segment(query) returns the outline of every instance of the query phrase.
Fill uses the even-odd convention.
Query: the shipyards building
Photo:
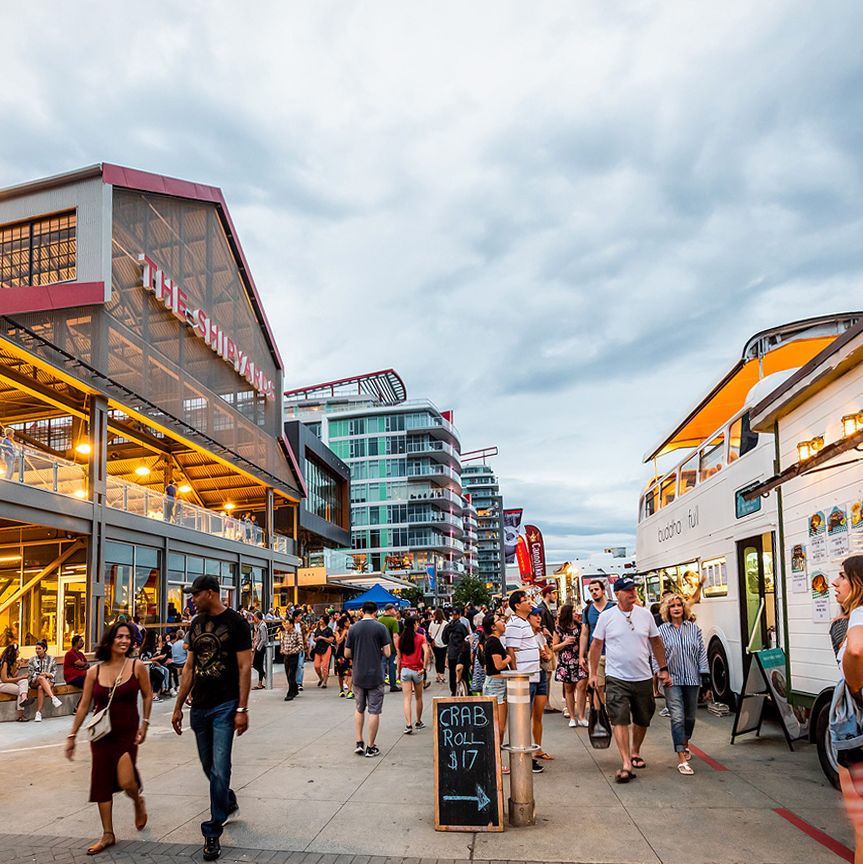
[[[229,605],[265,608],[294,582],[300,502],[305,493],[304,477],[284,433],[282,414],[283,364],[220,189],[101,163],[85,169],[0,191],[0,424],[12,432],[0,440],[0,625],[6,638],[27,646],[44,637],[52,654],[67,648],[74,633],[84,633],[89,647],[119,614],[134,615],[156,627],[177,621],[183,607],[182,588],[202,572],[219,576]]]

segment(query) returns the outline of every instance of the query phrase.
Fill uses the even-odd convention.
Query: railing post
[[[58,491],[59,483],[59,466],[57,462],[52,462],[52,473],[53,491],[56,492]]]

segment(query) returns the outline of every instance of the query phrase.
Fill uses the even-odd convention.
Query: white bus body
[[[760,434],[754,447],[738,457],[739,443],[738,416],[707,439],[709,443],[691,452],[671,471],[666,473],[642,495],[637,532],[636,563],[644,584],[647,604],[659,601],[664,590],[679,589],[691,596],[699,580],[704,580],[700,601],[693,608],[708,647],[713,689],[718,700],[730,702],[743,686],[743,657],[751,638],[753,649],[777,645],[777,613],[774,589],[774,551],[778,520],[776,497],[758,500],[738,514],[739,493],[773,474],[774,443],[772,434]],[[649,495],[664,496],[660,507],[651,508]],[[672,481],[677,485],[674,500],[669,502]],[[694,471],[699,482],[688,487]],[[714,472],[701,479],[705,471]]]

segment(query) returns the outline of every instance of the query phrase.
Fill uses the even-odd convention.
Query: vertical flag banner
[[[526,525],[525,530],[529,555],[531,570],[533,581],[545,579],[545,555],[544,544],[541,532],[535,525]]]
[[[503,512],[504,536],[505,558],[505,563],[514,563],[516,555],[516,549],[523,512],[523,509],[505,509]]]
[[[518,536],[516,547],[516,557],[518,564],[520,577],[525,580],[530,581],[531,571],[530,558],[526,541],[523,536]]]

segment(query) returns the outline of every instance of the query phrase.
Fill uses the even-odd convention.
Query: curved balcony
[[[431,465],[417,464],[408,462],[406,475],[409,482],[416,480],[429,481],[444,487],[453,487],[460,492],[461,488],[460,476],[454,471],[446,466],[438,464]]]

